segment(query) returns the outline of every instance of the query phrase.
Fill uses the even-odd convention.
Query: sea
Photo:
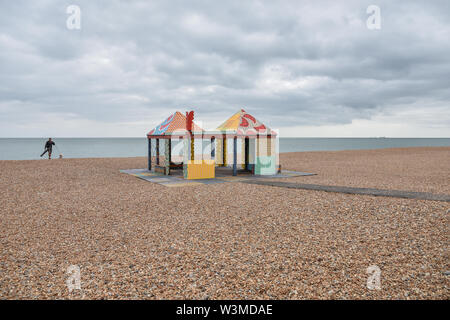
[[[416,147],[427,147],[450,146],[450,138],[279,138],[279,152],[331,151],[346,150],[370,149],[393,148]],[[52,138],[56,145],[53,150],[53,157],[56,158],[61,154],[66,158],[98,158],[121,157],[139,157],[146,156],[148,146],[146,138]],[[0,160],[29,160],[40,159],[40,155],[43,151],[45,142],[48,138],[0,138]]]

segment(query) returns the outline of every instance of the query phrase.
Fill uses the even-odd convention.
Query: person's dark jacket
[[[52,150],[52,146],[55,145],[55,142],[51,141],[47,141],[45,145],[45,149]]]

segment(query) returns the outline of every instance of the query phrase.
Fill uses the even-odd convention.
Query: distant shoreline
[[[280,153],[350,150],[365,150],[415,147],[450,147],[450,138],[325,138],[285,138],[281,137],[278,144]],[[58,157],[60,153],[66,158],[114,158],[145,157],[148,152],[148,143],[145,137],[139,138],[53,138],[55,145],[53,157]],[[0,138],[0,160],[40,160],[39,156],[43,150],[46,139],[36,138]],[[196,140],[195,147],[195,152],[199,154],[210,152],[210,142],[206,141]],[[180,153],[179,142],[172,141],[173,155]],[[241,150],[242,141],[238,140],[238,150]],[[160,145],[160,152],[164,152],[164,144]]]
[[[285,155],[304,154],[331,153],[353,153],[364,152],[401,151],[414,151],[427,149],[436,150],[444,150],[448,149],[450,152],[450,146],[425,146],[421,147],[402,147],[366,149],[356,149],[334,150],[325,150],[303,151],[280,152],[280,156]],[[110,160],[119,159],[146,159],[146,156],[127,156],[119,157],[115,157],[72,157],[74,158],[65,157],[64,156],[62,160],[99,160],[106,159]],[[44,157],[40,159],[36,159],[0,160],[0,163],[4,162],[19,161],[48,161],[48,158]],[[61,160],[58,158],[58,154],[54,153],[52,160]]]

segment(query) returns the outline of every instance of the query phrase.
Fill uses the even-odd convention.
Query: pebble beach
[[[239,182],[171,188],[148,182],[118,171],[122,169],[146,168],[146,158],[92,158],[19,161],[0,161],[0,299],[449,299],[450,272],[449,253],[449,202],[356,195],[245,184]],[[425,147],[420,148],[284,153],[279,158],[283,169],[315,173],[318,175],[278,179],[282,181],[450,194],[450,147]],[[69,291],[66,282],[70,274],[66,271],[73,265],[80,267],[81,289]],[[379,289],[368,289],[367,282],[371,265],[381,270]]]

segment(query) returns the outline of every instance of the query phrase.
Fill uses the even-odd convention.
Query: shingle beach
[[[172,188],[155,184],[118,172],[122,169],[146,168],[146,158],[116,158],[112,159],[78,159],[19,161],[0,161],[0,298],[5,299],[353,299],[449,299],[450,270],[449,255],[449,202],[356,195],[246,184],[240,182]],[[278,181],[450,194],[450,147],[286,153],[279,156],[283,169],[312,172],[318,175],[282,179]],[[70,275],[67,270],[70,265],[80,266],[81,288],[69,292],[66,281]],[[367,284],[369,266],[377,266],[381,271],[381,289],[369,291]]]

